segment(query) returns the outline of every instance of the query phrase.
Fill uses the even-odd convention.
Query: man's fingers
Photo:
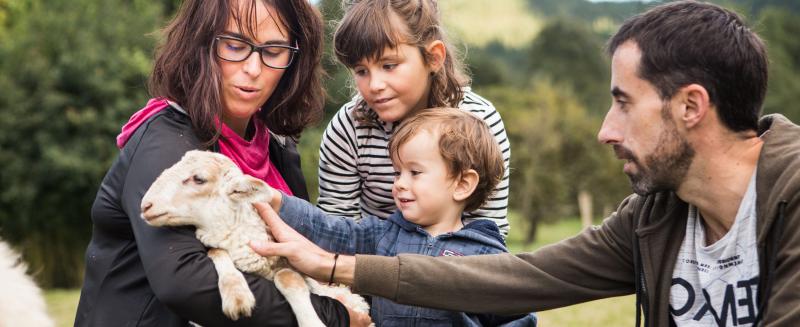
[[[269,205],[264,203],[258,202],[254,202],[253,205],[261,218],[267,225],[271,225],[271,218],[270,213],[275,211],[270,207],[272,206]]]
[[[254,241],[250,241],[249,246],[257,253],[262,256],[282,256],[286,257],[293,252],[288,244],[270,242]]]
[[[290,234],[287,234],[290,228],[277,214],[272,208],[271,206],[263,203],[253,203],[256,209],[262,219],[267,225],[270,228],[270,232],[277,241],[281,242],[286,241]]]

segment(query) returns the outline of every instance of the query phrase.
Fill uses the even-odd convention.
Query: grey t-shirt
[[[758,312],[757,299],[757,291],[759,271],[756,230],[756,212],[755,171],[739,207],[734,223],[728,233],[715,243],[707,247],[704,227],[696,207],[690,205],[686,234],[681,247],[673,274],[672,286],[670,290],[670,313],[677,326],[751,326]]]

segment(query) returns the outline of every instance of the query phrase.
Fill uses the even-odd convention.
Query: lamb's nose
[[[143,202],[141,206],[141,213],[144,214],[151,208],[152,208],[153,204],[152,202],[146,201],[148,202]]]

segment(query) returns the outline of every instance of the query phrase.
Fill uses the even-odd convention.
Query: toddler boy
[[[392,194],[398,210],[385,220],[375,217],[366,217],[358,221],[343,217],[329,216],[308,202],[275,191],[270,203],[287,224],[321,247],[331,252],[346,254],[371,254],[395,256],[401,253],[411,253],[435,256],[459,256],[508,252],[496,223],[479,219],[464,226],[462,214],[478,208],[489,198],[504,173],[503,159],[495,138],[483,120],[463,110],[451,108],[427,109],[404,121],[396,131],[389,142],[389,150],[395,172]],[[398,304],[384,298],[373,298],[370,316],[377,325],[426,326],[536,326],[536,317],[534,313],[510,317],[453,312]]]

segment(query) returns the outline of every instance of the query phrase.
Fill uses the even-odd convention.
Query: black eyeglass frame
[[[291,66],[294,61],[294,57],[301,51],[297,46],[297,42],[295,40],[295,46],[273,44],[269,45],[256,45],[247,40],[236,37],[225,35],[218,35],[213,39],[212,46],[215,56],[223,60],[231,62],[241,62],[247,60],[253,52],[258,52],[261,62],[268,67],[276,69],[285,69]],[[250,46],[250,50],[244,58],[240,60],[233,60],[221,57],[217,45],[217,44],[221,38],[241,42]],[[274,66],[267,63],[264,58],[263,51],[270,48],[284,48],[290,50],[290,55],[288,63],[284,66]]]

